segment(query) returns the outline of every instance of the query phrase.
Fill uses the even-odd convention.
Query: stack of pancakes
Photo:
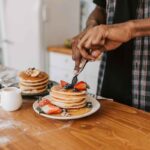
[[[19,73],[19,86],[22,92],[22,93],[29,94],[38,94],[43,92],[47,90],[47,87],[49,79],[48,74],[44,72],[39,72],[36,76],[32,76],[32,74],[29,74],[25,71],[23,71]]]
[[[61,108],[70,109],[76,109],[85,107],[87,100],[87,96],[86,91],[84,91],[74,92],[73,89],[69,89],[69,91],[67,88],[67,90],[63,88],[59,85],[55,85],[57,86],[53,86],[51,89],[50,95],[50,99],[51,103]]]

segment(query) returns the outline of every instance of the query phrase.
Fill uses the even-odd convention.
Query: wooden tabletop
[[[98,112],[89,117],[78,120],[62,121],[57,120],[53,120],[42,117],[35,113],[32,109],[32,105],[33,101],[24,101],[23,107],[19,110],[15,112],[6,112],[0,109],[0,150],[150,150],[150,114],[115,102],[113,102],[106,100],[102,100],[101,103],[102,107]]]

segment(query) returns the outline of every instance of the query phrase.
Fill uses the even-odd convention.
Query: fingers
[[[75,55],[79,55],[77,53],[78,50],[77,49],[77,40],[72,40],[72,59],[75,60],[77,56]]]
[[[96,37],[94,37],[91,43],[92,43],[92,46],[98,45],[102,45],[101,46],[105,44],[105,37],[99,34],[97,34]]]
[[[82,60],[82,55],[80,51],[77,46],[79,41],[81,40],[79,39],[83,39],[81,38],[85,35],[86,31],[81,32],[79,35],[78,35],[72,39],[72,58],[75,62],[75,65],[74,70],[76,70],[78,72],[80,68],[81,58]],[[82,51],[83,55],[89,55],[85,53],[87,52],[83,52]],[[91,59],[89,57],[86,59]]]
[[[103,52],[106,50],[104,46],[95,46],[93,47],[92,48],[93,52],[92,50],[91,55],[96,58],[94,59],[97,59],[102,53]]]
[[[86,49],[82,48],[78,48],[78,43],[81,41],[74,40],[76,41],[72,41],[74,42],[72,46],[72,53],[73,51],[72,56],[73,60],[77,61],[76,63],[78,66],[79,61],[78,63],[78,58],[80,57],[81,59],[81,55],[84,59],[90,60],[94,60],[95,58],[91,55],[90,55]],[[81,40],[84,41],[84,39]],[[74,67],[77,68],[79,67]]]
[[[86,49],[90,49],[95,45],[103,46],[105,44],[106,32],[104,29],[99,26],[100,27],[95,27],[89,30],[82,38],[79,42],[78,44],[78,48],[81,49],[85,48]]]
[[[80,61],[81,63],[82,56],[79,50],[76,48],[74,52],[74,55],[73,59],[75,62],[75,66],[74,70],[79,71]]]
[[[82,56],[81,56],[80,52],[77,47],[78,41],[77,39],[73,39],[72,42],[72,58],[75,62],[75,65],[74,70],[78,72],[79,70],[79,68]]]
[[[80,58],[84,57],[82,58],[89,60],[95,60],[103,51],[107,51],[116,49],[118,47],[122,44],[122,42],[114,40],[114,36],[115,37],[117,36],[114,34],[112,34],[112,38],[110,35],[111,31],[111,26],[102,25],[95,27],[87,31],[80,39],[76,45],[76,49],[79,49],[73,51],[73,59],[75,59],[76,63],[76,67],[78,70],[79,66],[79,62],[78,58],[80,53]],[[93,51],[89,54],[90,53],[86,50],[89,49]],[[76,52],[77,50],[78,54]],[[121,36],[120,37],[121,39]]]
[[[72,38],[72,59],[75,60],[77,56],[75,56],[80,54],[78,54],[79,52],[79,51],[77,47],[78,43],[83,36],[85,35],[86,31],[82,31],[80,34]]]
[[[82,56],[84,59],[91,60],[95,60],[101,53],[101,51],[104,51],[104,46],[106,39],[105,41],[106,35],[106,28],[105,28],[102,26],[98,26],[93,28],[88,30],[88,31],[81,35],[81,33],[79,38],[75,37],[75,41],[73,38],[72,51],[72,57],[74,61],[75,59],[75,69],[78,71]],[[90,53],[86,50],[88,49],[95,50],[94,52]]]
[[[102,52],[99,50],[96,50],[92,51],[91,55],[95,58],[98,58],[101,54]]]
[[[90,55],[86,49],[82,48],[83,49],[79,49],[80,52],[83,58],[89,60],[95,60],[95,59],[91,54]]]
[[[74,70],[78,72],[79,72],[80,68],[81,58],[79,58],[75,60],[75,65]]]
[[[88,43],[89,44],[90,42],[90,33],[88,31],[82,38],[79,42],[77,46],[79,50],[80,48],[81,50],[84,46],[85,48],[85,42],[86,44],[86,48],[89,49]],[[87,41],[88,39],[88,42]]]

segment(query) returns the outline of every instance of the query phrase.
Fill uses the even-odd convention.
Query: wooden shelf
[[[61,46],[51,46],[49,47],[48,48],[49,53],[50,52],[54,52],[63,54],[72,55],[72,49]]]
[[[68,55],[72,56],[72,49],[71,48],[67,48],[62,46],[51,46],[49,47],[48,48],[49,53],[50,52],[54,52]],[[98,58],[97,58],[96,62],[97,61],[101,60],[101,56]]]

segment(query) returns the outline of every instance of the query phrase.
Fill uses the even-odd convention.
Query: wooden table
[[[32,105],[33,101],[24,101],[23,107],[19,110],[15,112],[6,112],[0,109],[0,150],[150,150],[150,114],[127,106],[117,103],[106,100],[102,100],[101,103],[102,106],[100,110],[92,116],[78,120],[62,121],[48,119],[40,116],[35,113],[32,109]]]

